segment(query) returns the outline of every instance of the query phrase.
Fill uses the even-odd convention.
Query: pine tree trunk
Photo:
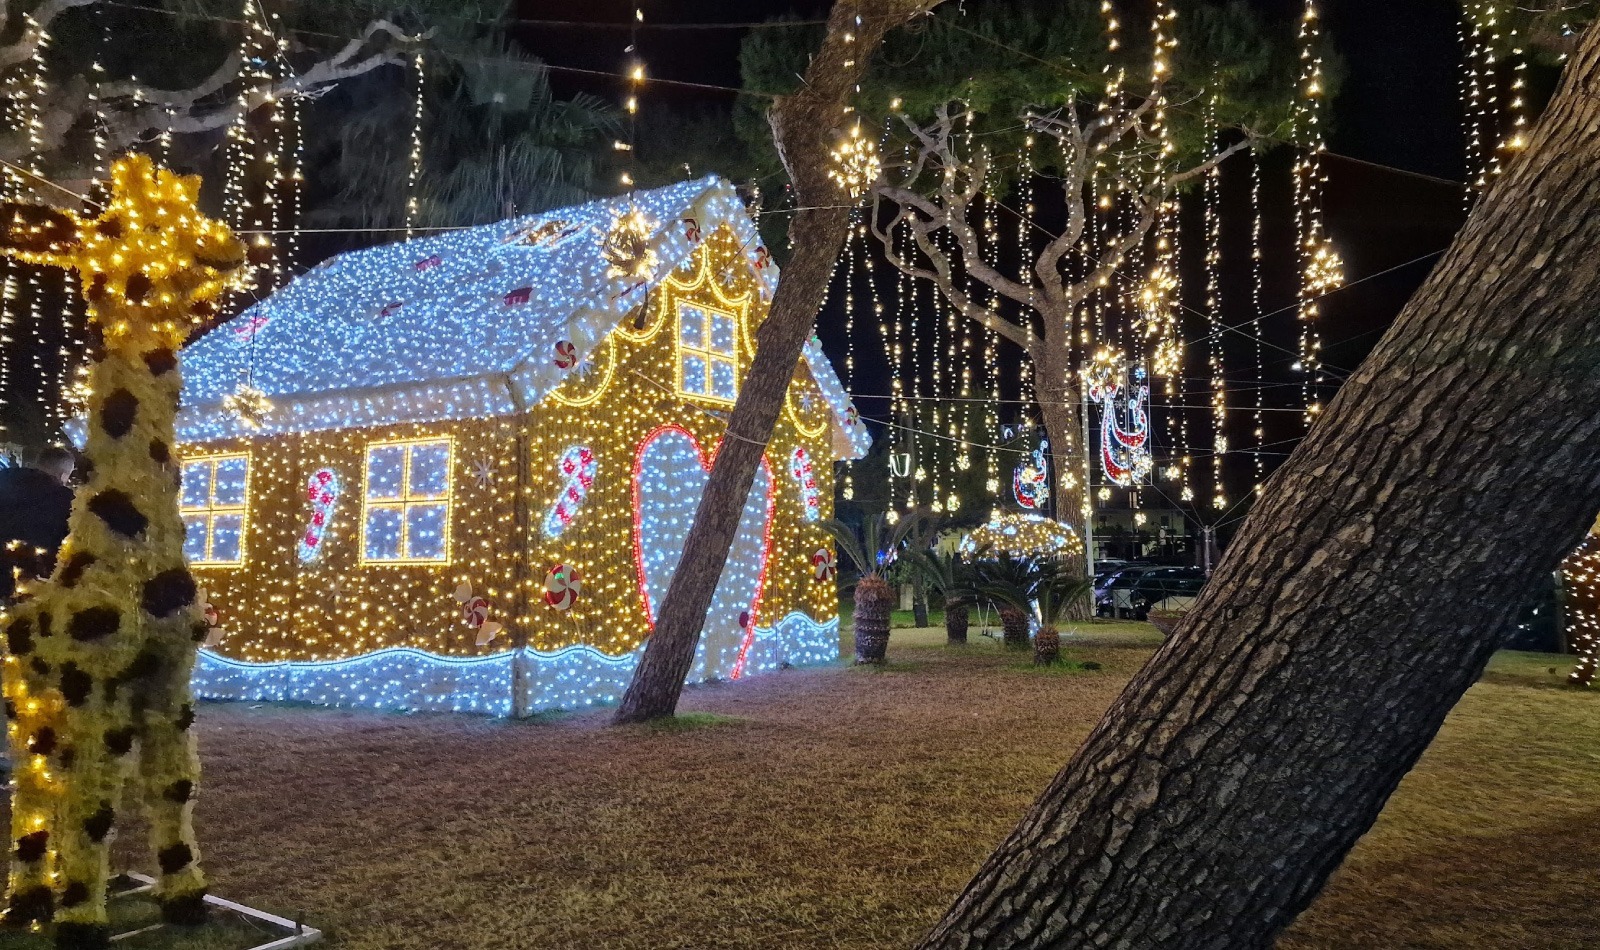
[[[892,609],[895,601],[893,587],[878,574],[867,574],[859,580],[855,589],[853,620],[855,647],[855,663],[860,664],[883,664],[886,660],[886,650],[890,635]]]
[[[808,67],[800,90],[777,100],[768,115],[777,148],[785,164],[799,206],[788,232],[795,251],[782,273],[768,316],[757,332],[757,349],[744,379],[722,443],[647,646],[614,719],[621,724],[672,716],[694,656],[695,648],[737,529],[747,496],[848,229],[849,206],[828,175],[831,147],[844,135],[845,107],[887,31],[937,4],[941,0],[864,0],[836,4],[830,14],[826,38]]]
[[[1600,28],[1588,29],[1527,154],[1511,159],[1433,274],[1266,490],[1198,602],[921,945],[925,948],[1264,948],[1312,899],[1429,743],[1453,704],[1479,674],[1535,582],[1581,540],[1600,504],[1600,305]]]
[[[1084,458],[1087,448],[1083,445],[1081,408],[1075,374],[1071,370],[1067,334],[1063,332],[1041,341],[1041,355],[1036,368],[1042,420],[1050,446],[1055,519],[1071,528],[1081,544],[1086,544],[1086,515],[1089,506],[1088,475],[1090,462]],[[1062,619],[1081,621],[1093,616],[1092,591],[1086,593],[1077,603],[1063,607]],[[1087,572],[1087,549],[1083,553],[1063,558],[1067,570],[1082,576]]]
[[[947,633],[947,645],[956,646],[967,646],[968,637],[970,609],[967,603],[946,601],[945,608],[945,626]]]

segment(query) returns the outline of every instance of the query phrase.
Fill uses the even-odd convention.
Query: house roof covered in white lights
[[[238,435],[343,428],[507,414],[537,403],[566,378],[560,363],[583,360],[645,296],[651,285],[690,259],[702,235],[727,225],[749,250],[745,258],[769,301],[779,274],[732,185],[714,177],[332,257],[186,348],[182,355],[184,384],[178,436],[182,441],[201,442]],[[641,213],[656,262],[651,281],[615,275],[602,250],[615,221],[632,209]],[[808,365],[834,411],[837,448],[851,455],[864,454],[869,439],[826,357],[814,343],[805,351]],[[222,400],[247,380],[274,404],[260,429],[247,429],[222,407]]]

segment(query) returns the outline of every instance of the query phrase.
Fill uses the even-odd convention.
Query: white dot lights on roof
[[[567,378],[547,352],[550,338],[570,340],[580,361],[588,357],[611,326],[644,298],[642,282],[616,275],[600,250],[614,220],[632,207],[656,222],[648,240],[661,275],[687,261],[696,245],[687,218],[705,233],[725,223],[756,252],[749,265],[761,294],[770,300],[777,274],[732,186],[709,178],[552,212],[345,254],[330,259],[185,350],[185,408],[179,415],[180,439],[216,438],[229,433],[227,419],[210,411],[253,364],[253,383],[278,405],[265,431],[340,427],[409,420],[421,411],[441,419],[510,413],[507,383],[533,401]],[[567,223],[558,240],[530,245],[519,239],[557,218]],[[248,324],[255,326],[247,337],[233,332]]]

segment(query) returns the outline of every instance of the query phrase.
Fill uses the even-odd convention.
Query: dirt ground
[[[206,772],[197,817],[216,894],[322,926],[341,950],[516,950],[523,948],[876,948],[907,947],[931,922],[1071,752],[1148,653],[1153,637],[1125,625],[1098,627],[1068,646],[1073,658],[1103,663],[1101,671],[1037,673],[984,640],[959,653],[939,647],[936,635],[896,631],[885,672],[839,667],[794,671],[686,692],[687,720],[674,728],[608,728],[605,710],[511,722],[447,715],[409,715],[243,704],[207,704],[199,723]],[[1552,659],[1505,654],[1450,719],[1441,737],[1316,905],[1282,942],[1287,948],[1591,948],[1600,945],[1592,904],[1600,873],[1600,696],[1553,688]],[[129,827],[117,847],[136,861],[143,831]]]

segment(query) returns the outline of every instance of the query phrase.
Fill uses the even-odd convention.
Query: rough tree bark
[[[799,209],[789,226],[794,252],[781,277],[767,318],[757,332],[757,350],[744,380],[686,542],[643,656],[615,717],[619,724],[672,716],[707,613],[736,532],[742,508],[840,250],[848,234],[849,206],[828,174],[831,150],[844,134],[845,107],[887,31],[936,6],[942,0],[840,0],[831,11],[824,42],[811,61],[798,92],[778,98],[768,114],[775,143],[789,175]]]
[[[925,948],[1264,948],[1310,902],[1435,734],[1449,710],[1482,670],[1534,581],[1580,541],[1600,504],[1600,307],[1600,28],[1589,28],[1529,148],[1490,189],[1439,266],[1268,488],[1199,602],[921,944]]]

